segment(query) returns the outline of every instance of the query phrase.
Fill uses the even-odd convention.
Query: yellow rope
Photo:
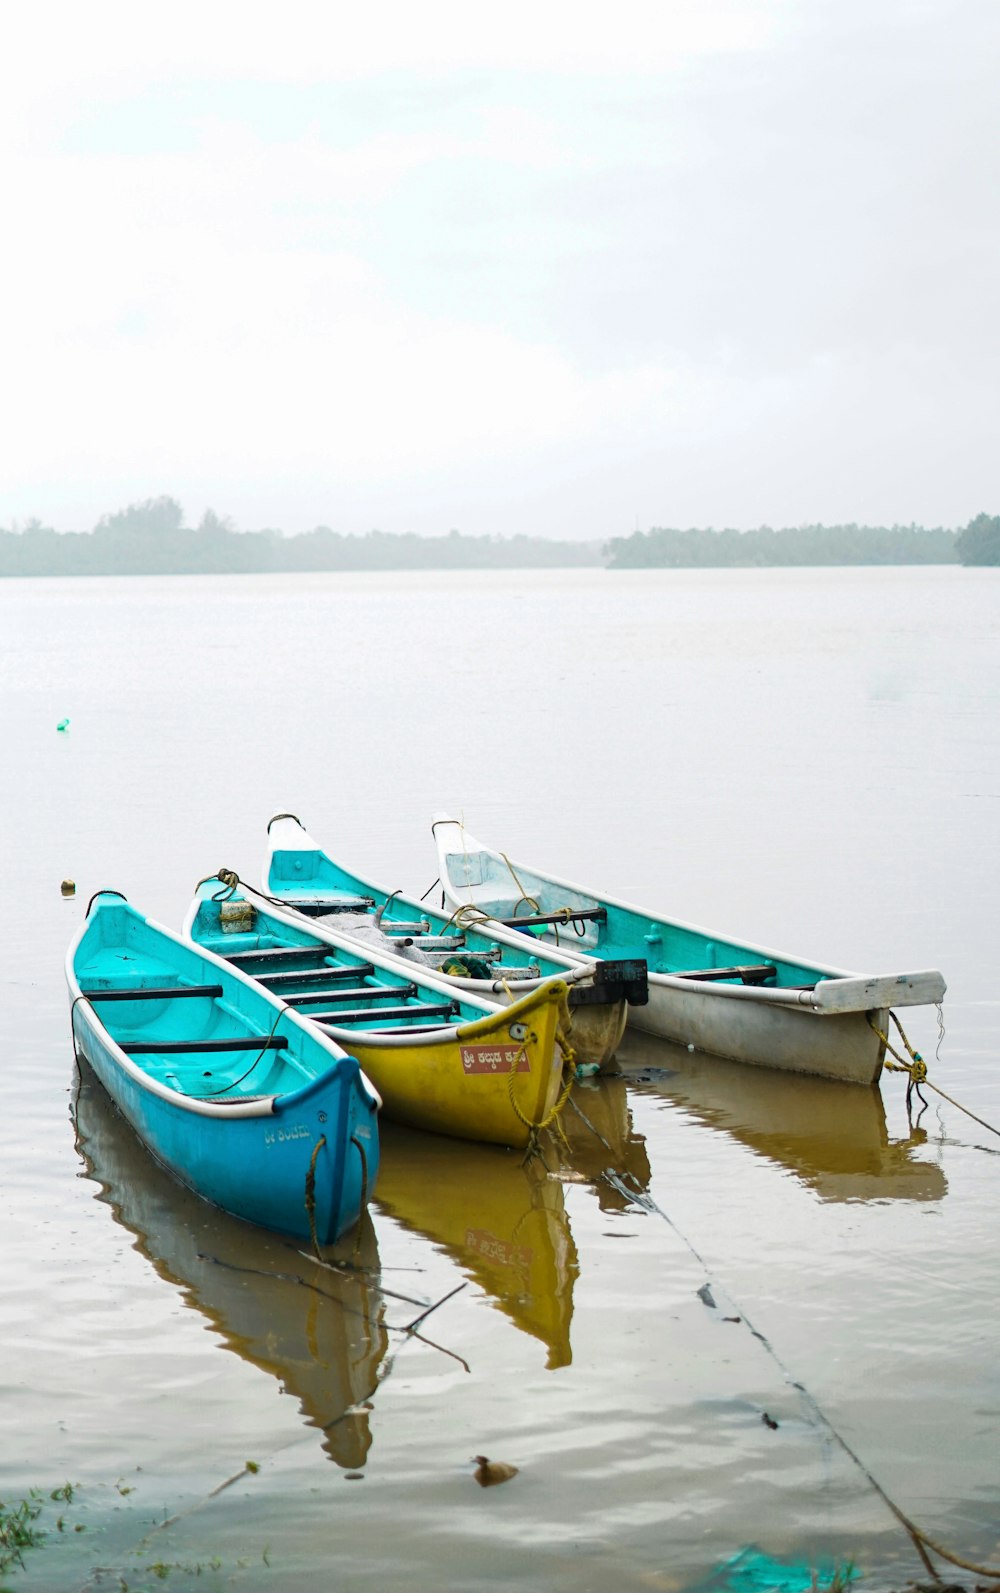
[[[911,1060],[907,1061],[893,1045],[886,1034],[880,1030],[869,1013],[868,1022],[894,1060],[886,1060],[884,1064],[888,1071],[897,1071],[907,1074],[912,1084],[916,1086],[925,1085],[988,1131],[1000,1137],[1000,1131],[957,1101],[929,1079],[925,1060],[911,1045],[895,1012],[890,1011],[890,1015],[900,1035]]]
[[[514,1059],[508,1074],[508,1096],[513,1110],[520,1121],[529,1130],[529,1155],[537,1149],[538,1135],[555,1123],[566,1104],[577,1076],[575,1052],[569,1041],[564,1019],[569,1020],[568,1000],[564,995],[561,999],[559,1013],[557,1017],[555,1039],[562,1053],[565,1078],[564,1086],[549,1112],[539,1122],[534,1122],[523,1113],[514,1096],[516,1074],[522,1058],[527,1059],[527,1040],[522,1044]]]
[[[922,1544],[943,1559],[954,1565],[973,1573],[993,1579],[1000,1580],[1000,1568],[985,1566],[967,1560],[950,1552],[907,1519],[901,1511],[894,1510],[918,1546]]]
[[[539,901],[526,893],[520,880],[512,864],[506,854],[501,852],[500,854],[507,866],[521,894],[517,902],[515,902],[512,917],[517,917],[517,909],[523,901],[532,906],[537,914],[542,913]]]
[[[453,925],[461,929],[491,922],[490,915],[473,903],[465,903],[459,905],[442,926],[442,935]]]

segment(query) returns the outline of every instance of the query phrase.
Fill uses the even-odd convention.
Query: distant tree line
[[[91,532],[59,532],[35,519],[8,530],[0,529],[0,576],[242,573],[463,568],[514,568],[600,565],[600,543],[569,542],[517,535],[507,538],[463,535],[453,530],[447,536],[432,537],[371,531],[364,535],[346,535],[321,525],[306,533],[286,537],[280,530],[239,531],[231,521],[208,509],[196,528],[185,527],[182,506],[170,496],[141,501],[101,518]]]
[[[961,531],[907,526],[812,525],[776,530],[766,526],[747,531],[655,528],[598,544],[515,535],[510,537],[468,536],[453,530],[447,536],[430,537],[373,531],[349,536],[324,526],[290,537],[275,529],[239,531],[231,521],[208,508],[196,528],[185,527],[182,507],[173,497],[163,496],[138,502],[101,518],[91,532],[59,532],[36,519],[0,532],[0,576],[265,573],[278,572],[606,566],[611,569],[935,564],[1000,565],[1000,518],[980,514]]]
[[[751,567],[935,564],[984,561],[965,558],[965,540],[970,533],[914,526],[875,527],[850,524],[829,526],[813,525],[776,530],[766,526],[753,530],[677,529],[657,528],[610,540],[604,549],[609,569],[660,567]]]
[[[810,525],[776,530],[766,526],[753,530],[677,529],[656,528],[609,540],[603,550],[609,569],[661,567],[752,567],[933,564],[1000,565],[1000,518],[981,513],[961,531],[916,526]]]
[[[956,542],[956,548],[960,561],[965,565],[1000,565],[1000,516],[992,517],[982,513],[972,520],[959,535]]]

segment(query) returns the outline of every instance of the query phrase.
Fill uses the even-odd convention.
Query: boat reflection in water
[[[567,1105],[558,1120],[563,1133],[543,1135],[542,1156],[525,1159],[524,1153],[421,1133],[385,1120],[380,1124],[382,1159],[374,1206],[439,1247],[485,1292],[518,1328],[545,1344],[550,1371],[571,1363],[570,1335],[574,1283],[580,1266],[565,1204],[565,1183],[590,1184],[604,1209],[619,1209],[622,1199],[601,1176],[609,1166],[628,1171],[635,1186],[645,1190],[650,1176],[644,1141],[633,1133],[624,1080],[611,1076],[576,1085],[572,1097],[586,1117]]]
[[[651,1173],[644,1137],[634,1131],[625,1078],[616,1075],[577,1082],[559,1121],[564,1141],[564,1160],[568,1169],[591,1184],[603,1211],[620,1211],[629,1203],[604,1176],[607,1171],[614,1171],[633,1191],[644,1192],[649,1185]]]
[[[425,1133],[385,1120],[380,1125],[382,1152],[379,1181],[373,1204],[410,1231],[421,1234],[456,1261],[463,1272],[485,1290],[516,1325],[546,1345],[550,1370],[568,1364],[571,1358],[569,1329],[572,1312],[572,1290],[579,1263],[565,1209],[563,1188],[535,1158],[523,1165],[524,1153]]]
[[[889,1140],[884,1108],[878,1088],[843,1084],[816,1077],[773,1072],[690,1053],[651,1036],[628,1031],[615,1059],[631,1089],[670,1101],[704,1124],[721,1129],[759,1155],[782,1165],[824,1200],[932,1201],[942,1199],[948,1187],[941,1167],[913,1155],[927,1140],[924,1132],[915,1128],[906,1139]]]
[[[177,1182],[147,1152],[86,1064],[80,1067],[76,1114],[77,1146],[91,1178],[101,1186],[96,1198],[106,1202],[162,1278],[179,1287],[186,1302],[205,1317],[227,1348],[271,1375],[298,1401],[306,1423],[323,1431],[323,1447],[335,1464],[352,1471],[363,1465],[372,1441],[364,1402],[372,1395],[388,1343],[377,1279],[378,1253],[371,1218],[364,1211],[359,1228],[322,1252],[327,1260],[345,1265],[342,1275],[321,1267],[291,1241],[243,1222],[209,1205]]]

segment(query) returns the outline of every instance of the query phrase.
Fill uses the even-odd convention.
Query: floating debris
[[[61,885],[61,892],[64,897],[71,897],[75,895],[76,887],[75,881],[67,878],[62,880]]]
[[[777,1430],[779,1426],[778,1421],[773,1418],[766,1411],[762,1413],[762,1421],[765,1426],[772,1430]]]
[[[65,733],[68,731],[70,724],[69,718],[64,718],[58,722],[56,728],[58,733]]]
[[[772,1557],[754,1545],[739,1552],[704,1583],[700,1584],[697,1593],[711,1589],[713,1593],[836,1593],[844,1593],[859,1574],[851,1564],[814,1566],[808,1562],[785,1561]],[[946,1593],[939,1586],[934,1593]]]

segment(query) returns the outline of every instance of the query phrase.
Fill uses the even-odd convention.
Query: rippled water
[[[656,1590],[749,1586],[728,1563],[751,1547],[786,1572],[853,1561],[876,1591],[926,1575],[890,1504],[963,1559],[1000,1563],[996,1230],[1000,1206],[1000,1139],[936,1093],[913,1125],[895,1076],[874,1093],[743,1070],[628,1037],[619,1078],[579,1085],[548,1166],[383,1125],[383,1174],[369,1220],[340,1247],[337,1271],[208,1209],[163,1176],[73,1061],[61,962],[91,893],[110,886],[177,928],[196,880],[224,865],[257,879],[268,816],[287,809],[359,872],[419,894],[433,883],[432,811],[446,806],[511,854],[717,930],[867,972],[940,965],[949,981],[942,1036],[932,1009],[904,1018],[936,1084],[987,1122],[1000,1126],[996,957],[1000,664],[997,572],[949,570],[508,574],[8,582],[0,586],[4,926],[0,1338],[0,1501],[73,1483],[73,1501],[46,1507],[49,1536],[16,1581],[46,1591],[158,1586],[157,1562],[171,1587]],[[519,1467],[503,1487],[477,1487],[473,1455]],[[647,1197],[629,1202],[602,1175],[612,1167]]]

